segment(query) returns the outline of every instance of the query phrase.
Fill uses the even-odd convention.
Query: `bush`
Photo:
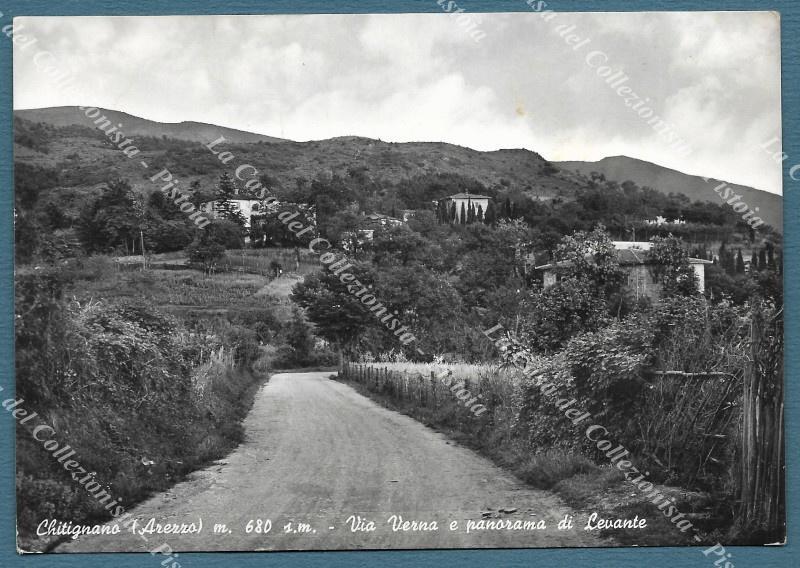
[[[555,449],[531,456],[516,468],[516,473],[525,481],[536,487],[543,489],[549,489],[561,481],[569,478],[577,474],[594,473],[600,470],[593,462],[581,454]]]
[[[77,302],[64,300],[66,281],[80,271],[74,262],[63,272],[52,268],[16,274],[17,395],[53,425],[75,451],[82,466],[97,473],[97,481],[126,508],[156,491],[164,490],[189,471],[223,455],[242,439],[241,419],[246,415],[260,377],[247,371],[261,355],[254,330],[227,324],[220,333],[190,333],[173,317],[144,302],[127,299]],[[17,487],[20,537],[25,546],[42,546],[42,539],[29,540],[38,523],[45,518],[69,519],[75,523],[101,522],[109,517],[108,511],[82,489],[24,428],[17,428]],[[88,278],[109,268],[105,259],[89,259],[84,266]],[[198,390],[194,375],[198,366],[213,367]],[[230,353],[229,361],[238,365],[237,369],[212,359],[219,352]]]
[[[256,333],[255,331],[239,326],[232,326],[226,330],[224,337],[224,343],[233,349],[235,366],[245,368],[249,368],[259,355],[259,346]]]

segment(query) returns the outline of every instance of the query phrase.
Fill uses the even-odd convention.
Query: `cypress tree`
[[[466,211],[464,203],[462,201],[460,212],[460,216],[459,221],[462,225],[466,224]]]
[[[496,209],[494,203],[490,200],[487,205],[487,210],[484,219],[484,223],[493,227],[496,223],[497,218],[496,215]]]

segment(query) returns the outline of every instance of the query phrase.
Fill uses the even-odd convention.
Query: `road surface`
[[[586,515],[578,515],[572,530],[558,530],[557,523],[573,512],[553,494],[531,488],[482,457],[404,415],[383,408],[346,385],[330,379],[330,372],[277,374],[257,393],[252,410],[245,421],[246,440],[226,458],[189,476],[187,480],[135,507],[131,512],[139,521],[115,535],[87,535],[58,547],[56,552],[129,551],[147,552],[164,545],[175,551],[222,551],[581,546],[600,546],[609,544],[584,528]],[[152,517],[155,523],[202,527],[199,533],[175,534],[139,533]],[[416,530],[403,530],[399,517],[404,521],[417,521]],[[541,520],[547,528],[532,528]]]

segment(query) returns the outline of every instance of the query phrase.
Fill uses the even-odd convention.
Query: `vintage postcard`
[[[453,1],[438,1],[436,14],[75,17],[1,17],[2,41],[13,41],[16,393],[3,393],[3,409],[16,423],[17,546],[20,552],[143,552],[179,568],[181,552],[393,549],[692,546],[718,567],[732,558],[734,545],[784,544],[783,247],[780,16],[772,12],[566,13],[531,0],[516,13],[470,13]]]

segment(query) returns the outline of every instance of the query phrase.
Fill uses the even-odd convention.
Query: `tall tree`
[[[314,348],[314,339],[311,333],[310,327],[299,309],[295,308],[289,326],[286,337],[288,345],[292,348],[294,363],[299,364],[303,364],[308,361]]]
[[[348,290],[348,286],[342,284],[339,278],[329,270],[307,274],[303,281],[296,284],[292,290],[291,299],[305,310],[309,320],[315,324],[317,334],[347,352],[351,352],[361,340],[364,333],[371,328],[377,327],[381,323]],[[370,287],[374,282],[376,275],[373,267],[366,263],[356,263],[348,272],[356,276],[357,282]]]
[[[490,226],[494,226],[497,221],[497,217],[496,208],[492,200],[490,200],[487,205],[487,208],[484,219],[485,224]]]
[[[616,315],[620,301],[617,297],[625,276],[619,265],[613,242],[604,227],[600,226],[589,233],[579,231],[570,236],[563,237],[553,252],[553,268],[557,275],[557,282],[549,287],[536,289],[523,303],[522,310],[524,314],[522,326],[528,341],[536,348],[547,351],[559,348],[576,333],[595,330]]]
[[[662,285],[662,292],[664,296],[691,296],[697,294],[698,290],[697,275],[689,263],[689,256],[678,239],[671,235],[667,237],[651,237],[651,247],[646,256],[649,269],[654,280]]]
[[[137,215],[136,201],[130,185],[126,180],[118,179],[108,183],[103,193],[81,211],[78,227],[78,234],[85,248],[90,251],[109,251],[119,246],[123,246],[127,252],[132,253],[135,241],[139,236],[140,220]]]
[[[220,218],[234,222],[243,227],[246,222],[242,214],[233,200],[236,195],[236,188],[233,180],[225,171],[220,177],[217,188],[215,208],[217,213]]]

